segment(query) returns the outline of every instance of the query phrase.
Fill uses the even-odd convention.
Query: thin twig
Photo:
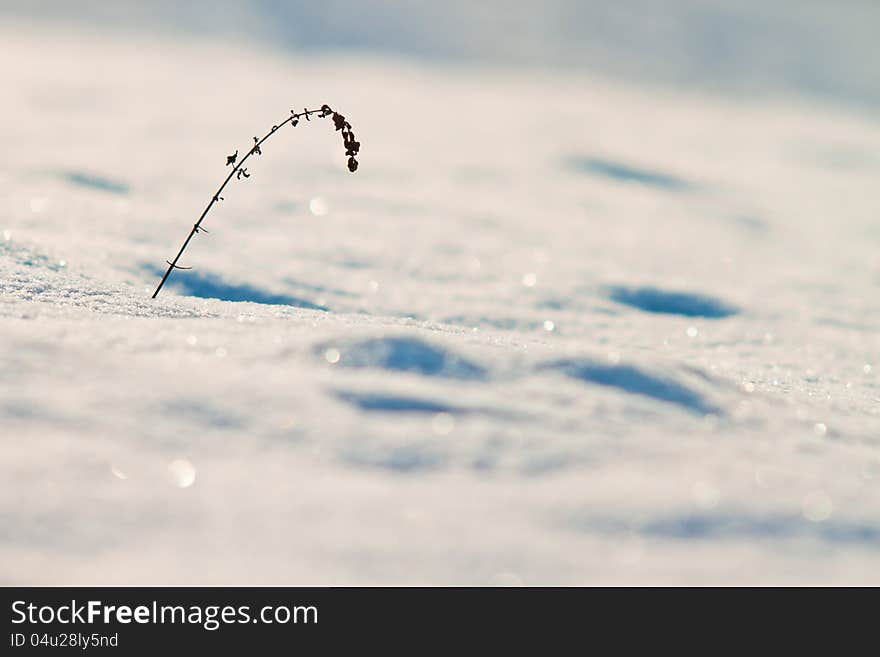
[[[255,142],[253,146],[240,161],[236,163],[238,151],[227,157],[227,165],[234,165],[229,174],[214,194],[199,218],[193,226],[173,261],[166,261],[169,265],[151,298],[156,298],[173,269],[189,269],[191,268],[178,266],[177,263],[195,234],[207,231],[200,225],[215,203],[223,199],[220,195],[234,176],[239,180],[242,176],[250,177],[243,165],[252,154],[262,154],[261,145],[280,128],[289,123],[295,126],[301,117],[305,117],[309,122],[311,114],[317,114],[321,119],[332,115],[336,129],[342,131],[343,141],[346,148],[346,153],[349,157],[348,167],[351,172],[356,171],[358,164],[355,158],[360,148],[360,143],[356,141],[350,125],[342,115],[332,110],[326,103],[321,109],[313,110],[304,109],[303,112],[295,113],[291,109],[291,115],[281,123],[273,126],[261,139],[254,138]]]

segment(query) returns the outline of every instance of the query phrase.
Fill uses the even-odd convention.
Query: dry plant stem
[[[234,167],[229,174],[211,198],[209,203],[193,226],[174,259],[165,262],[169,265],[151,298],[155,299],[171,273],[175,269],[190,269],[186,267],[181,267],[177,264],[194,235],[201,231],[201,224],[215,203],[222,199],[220,195],[234,176],[241,177],[239,170],[247,177],[246,169],[242,169],[242,166],[253,153],[261,154],[260,146],[271,136],[286,124],[297,121],[304,116],[308,121],[310,115],[316,114],[323,118],[332,115],[337,116],[326,104],[321,109],[311,110],[305,110],[299,113],[293,113],[283,122],[272,127],[269,132],[260,139],[255,141],[254,145]],[[227,165],[235,163],[235,156],[229,156]],[[349,168],[354,171],[350,163]],[[350,126],[346,125],[350,131]]]

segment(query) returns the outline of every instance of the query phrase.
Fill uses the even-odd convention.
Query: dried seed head
[[[281,124],[289,122],[295,127],[303,116],[310,121],[310,114],[316,114],[321,118],[332,116],[335,130],[341,132],[347,160],[347,166],[350,172],[355,172],[358,168],[358,161],[354,158],[359,152],[361,144],[356,140],[350,123],[346,121],[344,116],[333,111],[328,104],[323,104],[319,110],[310,110],[306,107],[301,114],[291,109],[291,116]],[[220,194],[231,179],[231,174],[226,179],[212,198],[212,202],[199,220],[194,224],[190,234],[181,247],[177,255],[173,261],[166,261],[169,266],[152,296],[154,299],[158,295],[173,269],[189,269],[176,264],[178,260],[183,254],[193,235],[206,231],[200,225],[213,204],[223,200]],[[250,177],[246,168],[241,166],[250,154],[262,154],[260,146],[261,141],[258,137],[254,137],[254,144],[251,150],[244,155],[242,162],[237,164],[239,151],[227,156],[226,162],[227,166],[233,165],[236,180]],[[263,137],[264,141],[281,126],[273,125],[269,134]]]

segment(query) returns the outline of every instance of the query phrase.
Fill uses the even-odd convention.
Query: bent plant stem
[[[235,164],[229,174],[214,194],[199,218],[194,224],[177,254],[172,261],[166,261],[168,267],[152,296],[155,299],[174,269],[191,269],[187,267],[182,267],[177,264],[193,237],[199,232],[204,230],[200,225],[216,202],[222,199],[220,195],[235,175],[239,178],[243,175],[249,177],[246,170],[242,166],[253,153],[262,154],[260,146],[283,126],[289,123],[295,125],[302,116],[309,120],[310,115],[317,114],[321,119],[333,114],[335,123],[339,116],[347,129],[348,137],[344,131],[343,136],[346,144],[347,154],[350,149],[349,135],[352,143],[358,145],[354,150],[355,155],[361,144],[355,142],[350,126],[342,117],[325,104],[321,109],[311,110],[306,109],[299,113],[293,113],[281,123],[272,127],[260,140],[255,139],[254,145],[236,165],[235,161],[237,154],[227,158],[227,164]],[[349,169],[353,172],[357,167],[353,154],[349,162]]]

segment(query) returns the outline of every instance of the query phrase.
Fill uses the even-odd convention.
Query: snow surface
[[[1,429],[0,580],[4,583],[501,584],[880,583],[880,304],[876,295],[880,134],[878,118],[785,96],[744,99],[625,83],[583,73],[409,64],[399,59],[293,55],[251,46],[3,28],[0,202],[0,425]],[[352,176],[330,123],[283,129],[248,168],[253,178],[231,184],[189,249],[158,300],[149,299],[159,276],[225,173],[224,157],[297,109],[327,102],[346,114],[363,144],[360,170]]]

